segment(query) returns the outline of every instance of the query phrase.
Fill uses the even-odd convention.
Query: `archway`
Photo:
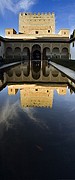
[[[69,55],[68,48],[64,47],[61,52],[61,58],[66,59],[64,58],[69,58]]]
[[[22,59],[21,58],[21,49],[18,47],[16,47],[14,51],[14,58],[16,58],[16,60]]]
[[[32,61],[31,62],[32,74],[37,74],[35,75],[37,76],[38,79],[39,76],[36,75],[38,74],[39,74],[41,66],[41,49],[40,45],[36,44],[34,46],[33,44],[32,50],[31,59]],[[35,72],[36,73],[34,73],[34,72]]]
[[[22,56],[23,60],[30,60],[30,51],[28,47],[24,47],[23,50]]]
[[[11,47],[7,47],[6,50],[6,57],[8,58],[12,58],[13,54],[12,52],[12,48]]]
[[[52,58],[56,58],[54,59],[60,58],[60,52],[58,47],[54,47],[52,51]]]
[[[39,50],[35,50],[33,53],[33,60],[41,60],[41,52]]]
[[[40,45],[36,44],[34,46],[33,44],[32,50],[31,59],[34,60],[41,60],[41,49]]]

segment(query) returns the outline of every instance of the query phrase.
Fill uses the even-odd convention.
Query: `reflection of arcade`
[[[65,77],[64,76],[64,75],[57,70],[51,66],[49,65],[47,61],[43,61],[42,68],[42,70],[40,66],[40,61],[35,60],[37,61],[32,60],[32,64],[30,69],[30,67],[29,62],[27,62],[23,64],[19,65],[8,70],[5,74],[7,82],[67,82],[67,78]]]
[[[19,88],[20,90],[20,98],[21,106],[24,107],[48,107],[52,108],[53,101],[53,97],[54,91],[55,90],[57,91],[59,95],[65,95],[67,90],[67,84],[65,84],[59,85],[61,84],[53,85],[55,84],[51,85],[45,85],[47,84],[40,85],[42,84],[38,85],[34,84],[30,85],[23,84],[25,85],[9,85],[8,88],[8,94],[11,95],[15,95],[17,92]]]
[[[32,50],[32,54],[31,59],[34,60],[41,60],[41,47],[37,44],[35,45],[33,45]]]
[[[20,90],[20,98],[21,106],[24,107],[48,107],[52,108],[53,100],[53,96],[55,88],[59,94],[65,95],[66,93],[67,82],[67,78],[61,73],[54,68],[48,64],[48,60],[45,60],[45,58],[42,62],[41,59],[40,47],[37,45],[35,46],[34,44],[32,51],[32,60],[30,65],[29,62],[29,61],[16,67],[11,69],[8,72],[7,70],[6,76],[7,82],[28,82],[41,82],[41,84],[40,85],[36,84],[26,85],[27,84],[21,85],[12,85],[8,86],[8,94],[10,95],[14,94],[14,96],[17,92],[19,88]],[[49,85],[48,83],[54,83],[53,85]],[[44,84],[44,82],[47,82],[47,84]],[[38,50],[35,49],[37,48]],[[61,82],[61,86],[60,84]]]
[[[36,50],[33,52],[33,60],[41,60],[41,55],[40,51]]]
[[[32,72],[31,70],[32,74],[32,78],[38,80],[40,78],[41,72],[40,73],[41,69],[41,61],[39,60],[34,61],[33,59],[31,68]]]

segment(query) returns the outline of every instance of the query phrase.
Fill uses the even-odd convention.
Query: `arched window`
[[[22,55],[24,60],[30,60],[30,51],[28,47],[24,47],[23,50],[23,51]]]
[[[56,58],[54,59],[60,58],[60,52],[58,47],[54,47],[52,51],[52,58]]]
[[[63,59],[68,58],[69,58],[69,55],[68,48],[64,47],[61,52],[61,58],[65,58]]]
[[[32,51],[32,60],[41,60],[41,49],[40,45],[36,44],[34,46],[33,44]]]
[[[14,51],[14,58],[16,58],[16,60],[20,60],[21,58],[21,49],[18,47],[16,47]]]
[[[11,47],[7,47],[6,50],[6,57],[10,57],[11,58],[13,56],[12,49]]]

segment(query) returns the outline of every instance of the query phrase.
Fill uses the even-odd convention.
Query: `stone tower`
[[[54,34],[55,32],[55,15],[53,12],[52,14],[48,13],[41,13],[43,14],[37,13],[39,14],[33,13],[35,14],[29,13],[20,13],[19,16],[19,33],[21,33],[27,35],[31,34],[32,36],[32,34],[37,36],[39,35],[43,36],[44,35],[46,36],[50,34]]]

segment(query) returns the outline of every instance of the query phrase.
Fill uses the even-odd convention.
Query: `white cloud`
[[[7,101],[4,106],[0,109],[0,139],[1,139],[6,129],[7,131],[8,129],[13,127],[14,126],[14,122],[16,122],[13,120],[17,120],[19,118],[18,114],[19,102],[18,101],[13,104],[10,105],[9,101]]]
[[[19,105],[18,101],[13,104],[10,105],[9,101],[7,101],[5,105],[1,110],[0,108],[0,124],[3,124],[1,123],[6,124],[6,128],[8,129],[11,125],[10,121],[13,117],[16,118],[18,117],[18,113],[17,110],[19,106]]]
[[[17,2],[14,1],[13,3],[13,0],[0,0],[0,10],[3,15],[6,9],[9,10],[14,13],[17,13],[22,10],[27,11],[28,11],[31,6],[35,4],[36,0],[20,0]]]
[[[39,122],[39,119],[36,118],[36,112],[34,108],[30,108],[26,107],[28,108],[23,108],[23,111],[27,114],[29,118],[33,120],[35,122]]]
[[[27,108],[29,107],[21,109],[26,113],[29,118],[41,128],[44,129],[44,128],[48,130],[48,126],[46,124],[42,119],[37,118],[37,110],[34,109],[36,108]]]

